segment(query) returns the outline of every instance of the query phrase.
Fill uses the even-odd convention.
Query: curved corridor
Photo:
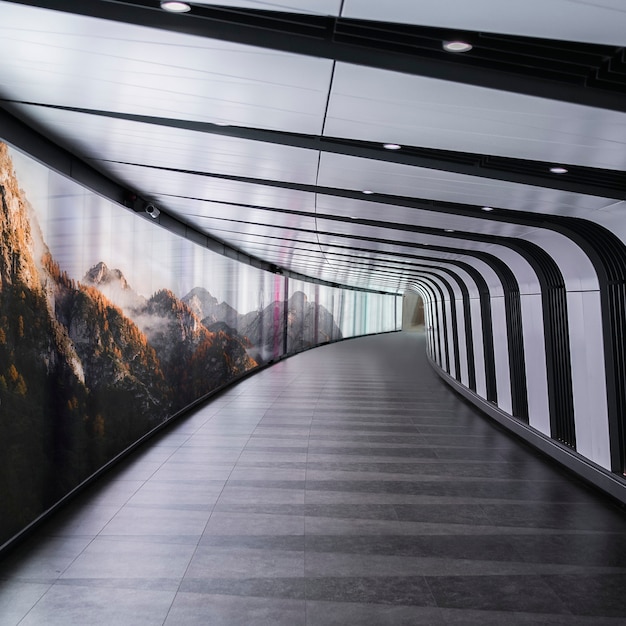
[[[623,512],[504,432],[449,390],[427,362],[423,334],[395,333],[351,340],[311,350],[280,362],[240,382],[149,442],[50,520],[0,564],[0,625],[139,624],[283,624],[287,625],[368,624],[623,624],[626,614],[626,517]]]

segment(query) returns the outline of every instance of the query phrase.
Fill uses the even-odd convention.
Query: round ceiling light
[[[457,41],[447,41],[443,42],[443,49],[449,52],[462,53],[470,51],[473,47],[470,43],[463,41],[455,40]]]
[[[161,0],[160,5],[163,10],[175,13],[183,13],[191,11],[191,6],[185,2],[169,0]]]
[[[362,193],[368,195],[370,195],[374,193],[372,190],[363,190]]]
[[[382,145],[385,149],[392,150],[397,150],[401,149],[401,145],[393,143],[386,143]]]
[[[566,168],[558,166],[554,167],[552,167],[550,168],[550,172],[556,174],[564,174],[568,172],[568,170]]]
[[[480,209],[483,211],[490,212],[494,210],[493,208],[488,206],[485,206]]]
[[[453,233],[456,231],[453,229],[445,229],[445,232],[449,233]]]

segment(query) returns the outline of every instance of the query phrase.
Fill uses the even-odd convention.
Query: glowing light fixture
[[[386,143],[382,145],[385,149],[392,150],[397,150],[401,149],[401,145],[393,143]]]
[[[166,11],[176,13],[183,13],[191,11],[191,6],[185,2],[170,0],[162,0],[160,3],[161,8]]]
[[[374,193],[372,190],[363,190],[362,193],[368,195],[370,195]]]
[[[447,41],[443,42],[443,49],[448,52],[463,53],[472,50],[473,46],[467,42],[456,40],[458,41]]]
[[[483,211],[490,212],[494,210],[493,208],[488,206],[485,206],[480,209]]]
[[[568,170],[566,168],[558,166],[554,167],[551,167],[549,171],[555,174],[564,174],[568,172]]]
[[[449,233],[453,233],[456,231],[453,229],[445,229],[444,228],[445,232]]]

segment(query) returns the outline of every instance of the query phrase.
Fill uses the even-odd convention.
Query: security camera
[[[156,219],[160,214],[160,210],[154,205],[150,203],[145,206],[145,212],[153,218]]]

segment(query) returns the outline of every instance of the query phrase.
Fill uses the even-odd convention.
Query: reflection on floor
[[[27,544],[9,556],[0,569],[0,625],[197,624],[256,625],[507,624],[626,624],[626,515],[509,438],[448,390],[425,361],[423,335],[402,333],[352,340],[304,353],[248,378],[158,438],[46,525]]]

